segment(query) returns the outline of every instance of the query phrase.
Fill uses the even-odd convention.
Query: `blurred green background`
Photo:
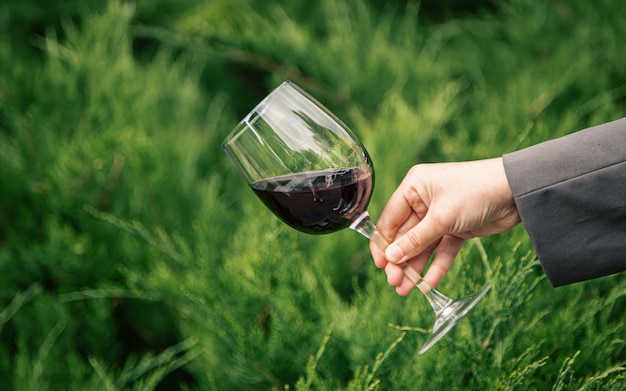
[[[335,112],[364,141],[378,173],[370,211],[375,218],[408,169],[416,163],[488,158],[626,115],[626,1],[520,0],[498,1],[326,0],[315,1],[207,0],[66,1],[4,0],[0,7],[0,389],[11,390],[466,390],[625,390],[626,275],[619,275],[553,289],[543,275],[523,228],[467,243],[440,289],[452,296],[462,296],[491,281],[494,288],[469,317],[425,355],[416,355],[434,318],[421,295],[398,297],[371,260],[365,240],[351,231],[315,237],[290,230],[265,210],[221,152],[220,142],[259,99],[285,79],[293,79]]]

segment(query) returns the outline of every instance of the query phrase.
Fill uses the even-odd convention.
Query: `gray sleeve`
[[[512,189],[522,222],[532,241],[541,264],[553,287],[612,274],[626,270],[626,117],[619,120],[590,128],[505,155],[503,159],[507,178]]]

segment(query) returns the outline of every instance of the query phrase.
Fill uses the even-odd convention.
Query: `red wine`
[[[370,198],[373,182],[371,174],[357,168],[345,168],[295,174],[272,178],[256,182],[251,185],[256,194],[272,212],[287,224],[303,232],[317,234],[330,233],[348,227],[353,219],[365,211]]]

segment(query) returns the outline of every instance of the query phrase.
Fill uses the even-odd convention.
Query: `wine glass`
[[[385,249],[388,244],[376,228],[366,209],[371,195],[374,182],[374,171],[371,159],[365,148],[349,128],[320,103],[291,81],[285,81],[260,102],[239,124],[224,141],[222,147],[241,175],[264,204],[285,223],[300,231],[315,234],[325,234],[349,227],[372,241],[381,249]],[[403,268],[405,274],[420,290],[426,297],[434,310],[436,318],[431,335],[418,353],[423,353],[445,335],[490,289],[491,283],[478,292],[461,299],[453,300],[435,290],[405,262]]]

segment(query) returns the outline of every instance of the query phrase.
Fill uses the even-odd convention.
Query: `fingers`
[[[389,284],[396,287],[397,294],[401,296],[405,296],[409,294],[415,286],[411,280],[405,276],[403,269],[401,266],[390,263],[384,268],[387,275],[387,279]]]
[[[448,205],[444,208],[436,208],[433,202],[434,189],[427,173],[423,172],[424,167],[415,166],[409,172],[403,181],[390,198],[378,220],[377,226],[380,233],[391,244],[382,250],[374,245],[369,245],[377,268],[384,268],[390,285],[395,286],[398,294],[406,295],[414,288],[414,284],[405,276],[399,264],[407,263],[420,274],[425,267],[434,250],[438,246],[436,254],[427,274],[427,282],[434,287],[441,281],[451,266],[464,241],[456,237],[446,237],[454,223],[454,217],[458,214]]]
[[[438,223],[432,214],[427,214],[421,222],[416,225],[403,235],[398,237],[394,242],[387,247],[384,254],[387,261],[393,263],[397,264],[405,262],[423,252],[434,243],[438,242],[447,232],[442,224]]]
[[[420,218],[426,214],[427,208],[423,203],[419,195],[409,184],[408,175],[401,184],[391,196],[380,216],[377,223],[378,230],[389,243],[401,233],[408,231],[411,227],[419,222]]]
[[[387,282],[392,286],[399,286],[402,282],[405,277],[402,268],[398,265],[387,263],[384,269],[387,276]]]
[[[437,246],[435,256],[424,278],[432,287],[437,286],[449,270],[465,239],[498,233],[511,228],[521,221],[504,171],[501,158],[470,162],[417,165],[411,168],[384,208],[378,220],[377,226],[382,236],[392,243],[383,250],[372,250],[377,267],[385,268],[389,283],[396,287],[399,294],[407,294],[413,287],[402,274],[399,264],[416,262],[416,271],[420,272],[424,269],[425,261]]]
[[[415,284],[407,278],[404,278],[401,285],[397,286],[396,289],[396,293],[401,296],[405,296],[409,295],[411,291],[415,288]]]
[[[387,276],[387,280],[390,285],[397,287],[397,293],[403,296],[408,294],[414,287],[414,282],[406,276],[403,270],[403,265],[398,265],[391,263],[387,263],[385,266],[385,271]],[[423,253],[412,259],[408,263],[409,267],[416,271],[419,275],[423,271],[431,257],[432,253],[436,246],[436,244],[431,245]]]
[[[397,224],[398,226],[393,233],[386,231],[388,235],[383,235],[383,230],[378,227],[378,234],[387,241],[390,242],[397,236],[403,235],[422,220],[416,214],[410,213],[401,224]],[[386,257],[384,251],[387,246],[382,247],[373,240],[370,243],[370,251],[374,260],[375,265],[379,268],[384,268],[388,262]]]
[[[374,242],[370,242],[370,251],[372,255],[376,267],[380,268],[384,268],[388,263],[385,257],[383,249],[380,249]]]
[[[442,238],[435,252],[435,256],[424,277],[424,279],[431,287],[436,288],[436,287],[448,272],[465,241],[465,240],[451,235],[447,235]]]
[[[466,240],[453,236],[444,236],[438,244],[431,245],[424,252],[408,262],[410,268],[421,274],[434,251],[435,255],[424,277],[428,284],[434,288],[440,283],[451,267],[455,259]],[[402,296],[406,296],[412,291],[415,286],[413,282],[404,273],[403,266],[387,262],[384,267],[387,278],[389,284],[396,287],[396,292]]]

